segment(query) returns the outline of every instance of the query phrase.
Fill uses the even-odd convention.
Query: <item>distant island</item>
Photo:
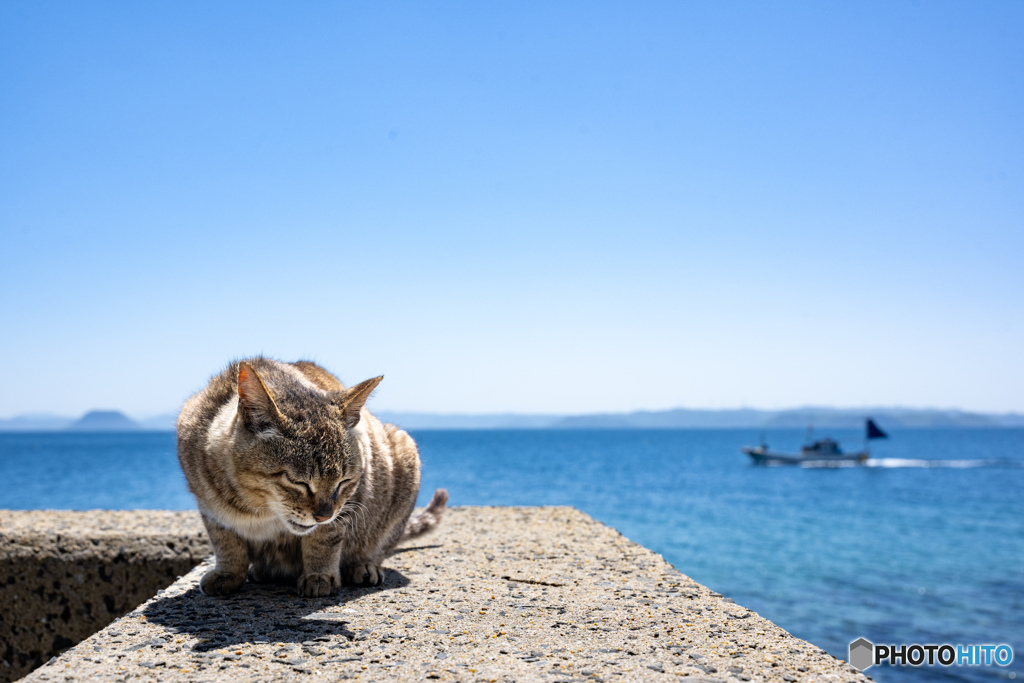
[[[729,409],[715,410],[678,408],[672,410],[576,415],[516,414],[443,414],[385,411],[372,411],[381,419],[410,430],[485,429],[765,429],[814,427],[824,429],[861,428],[866,417],[873,417],[884,429],[949,428],[1024,428],[1024,413],[991,414],[952,410],[874,407],[851,409],[806,407],[786,410]],[[23,415],[0,420],[0,431],[174,431],[177,414],[169,414],[143,419],[133,419],[118,410],[93,410],[78,419],[44,414]]]
[[[1024,427],[1024,413],[986,414],[954,410],[898,408],[871,408],[843,409],[810,407],[776,411],[751,409],[735,409],[713,410],[680,408],[671,410],[579,415],[529,415],[507,414],[479,415],[451,415],[374,411],[378,417],[407,429],[733,429],[745,428],[764,429],[787,428],[862,428],[866,417],[872,417],[886,428],[1003,428]]]
[[[140,431],[171,431],[175,429],[176,414],[169,414],[143,419],[132,419],[121,411],[111,410],[93,410],[76,419],[68,417],[49,414],[27,414],[4,419],[0,417],[0,432],[62,431],[75,432],[117,432]]]
[[[70,431],[134,431],[143,428],[140,424],[119,411],[105,410],[94,410],[87,413],[63,429]]]

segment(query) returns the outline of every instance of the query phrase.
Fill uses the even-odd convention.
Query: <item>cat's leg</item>
[[[254,583],[289,583],[293,585],[303,572],[301,547],[299,538],[290,534],[286,534],[272,540],[248,543],[250,564],[249,573],[249,580]]]
[[[335,534],[314,532],[301,538],[302,562],[302,573],[298,580],[297,586],[299,594],[308,597],[319,597],[337,594],[341,586],[340,564],[342,547],[340,541]]]
[[[347,583],[358,586],[378,586],[382,584],[385,576],[381,558],[375,559],[366,559],[358,561],[354,564],[347,564],[343,569],[344,575]]]
[[[346,543],[343,549],[343,557],[342,574],[347,583],[358,586],[380,586],[385,580],[385,571],[382,565],[385,558],[402,534],[404,525],[395,525],[388,531],[382,533],[384,540],[372,542],[368,539],[366,543],[361,544],[353,542]]]
[[[262,558],[255,558],[249,569],[248,576],[248,580],[252,583],[270,583],[274,581],[274,576],[269,567],[267,562]]]
[[[377,586],[384,582],[384,571],[381,565],[384,557],[377,548],[372,534],[362,534],[350,532],[343,536],[339,545],[341,551],[340,556],[340,565],[341,574],[346,584],[358,586]]]
[[[376,526],[371,532],[364,534],[354,534],[346,535],[342,556],[342,573],[346,582],[358,586],[379,586],[385,581],[385,571],[382,565],[384,560],[392,551],[404,535],[406,523],[412,512],[416,493],[412,492],[404,506],[391,509],[387,522]]]
[[[250,564],[248,571],[248,581],[252,583],[268,583],[273,581],[273,573],[271,569],[271,559],[266,551],[267,543],[255,542],[250,541],[247,546]]]
[[[215,568],[204,575],[200,582],[200,589],[205,595],[212,596],[224,595],[236,592],[245,582],[249,566],[248,552],[245,541],[233,531],[222,526],[203,513],[202,517],[215,552],[216,560]]]

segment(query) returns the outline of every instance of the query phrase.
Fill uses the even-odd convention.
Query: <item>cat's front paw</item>
[[[237,592],[244,582],[246,578],[246,574],[236,575],[214,570],[206,573],[202,578],[200,582],[200,589],[203,594],[209,596],[221,596]]]
[[[371,563],[355,565],[351,570],[348,577],[351,583],[358,586],[378,586],[382,584],[384,580],[384,571],[382,567]]]
[[[305,597],[322,597],[336,594],[339,591],[341,582],[339,574],[304,574],[299,578],[297,587],[299,594]]]

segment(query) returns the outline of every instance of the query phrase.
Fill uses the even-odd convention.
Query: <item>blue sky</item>
[[[256,353],[318,360],[350,383],[385,373],[372,407],[435,412],[583,412],[686,407],[907,406],[1024,412],[1024,3],[922,2],[207,3],[7,2],[0,5],[0,321],[0,416],[39,411],[73,414],[101,406],[143,416],[171,411],[231,359]]]

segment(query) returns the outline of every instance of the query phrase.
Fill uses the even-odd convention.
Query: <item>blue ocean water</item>
[[[422,505],[436,486],[448,488],[453,505],[571,505],[620,530],[628,537],[662,554],[680,570],[845,660],[849,642],[863,636],[874,643],[1008,643],[1016,652],[1011,667],[876,667],[867,672],[882,682],[1024,680],[1024,430],[898,430],[890,440],[872,443],[873,466],[844,468],[752,467],[738,449],[760,442],[755,430],[416,431],[423,462]],[[186,509],[194,506],[177,465],[173,433],[80,434],[7,434],[0,434],[0,508],[153,508]],[[796,450],[803,432],[782,430],[765,433],[766,440],[779,449]],[[859,433],[836,431],[830,433],[851,448],[861,446]]]

